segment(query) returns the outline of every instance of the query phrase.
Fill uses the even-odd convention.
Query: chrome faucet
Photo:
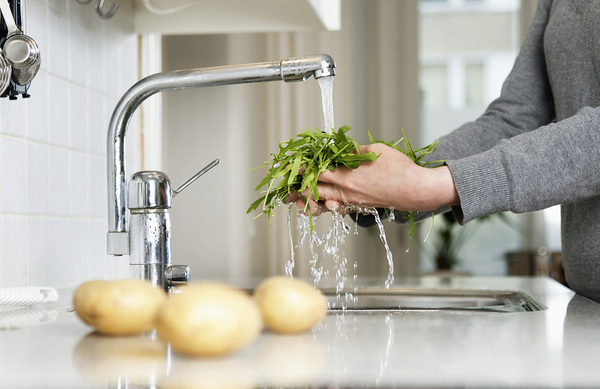
[[[172,285],[189,282],[190,272],[186,266],[172,266],[170,244],[170,222],[168,212],[173,197],[205,172],[219,163],[217,159],[177,189],[172,191],[167,175],[157,171],[145,171],[134,173],[129,181],[129,195],[125,176],[126,166],[126,133],[131,117],[140,104],[150,96],[163,91],[271,81],[306,81],[311,75],[317,78],[335,75],[335,62],[329,55],[318,55],[287,58],[277,61],[174,71],[154,74],[140,80],[127,90],[116,105],[109,123],[107,145],[108,191],[108,223],[107,250],[109,255],[130,255],[130,277],[146,279],[168,291]]]

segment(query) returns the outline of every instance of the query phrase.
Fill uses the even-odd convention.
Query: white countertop
[[[191,387],[195,388],[324,387],[538,387],[561,388],[600,386],[600,305],[580,296],[575,296],[570,290],[547,278],[493,278],[465,277],[445,279],[431,278],[396,280],[394,287],[516,290],[529,294],[549,309],[535,312],[497,313],[415,312],[371,315],[343,314],[330,315],[310,333],[298,336],[282,336],[265,332],[250,346],[233,356],[209,360],[186,358],[167,352],[166,347],[150,337],[112,338],[97,336],[70,311],[70,291],[59,291],[59,302],[38,305],[27,310],[30,316],[46,323],[0,330],[0,388],[60,388]],[[0,312],[0,323],[7,318],[8,312]]]

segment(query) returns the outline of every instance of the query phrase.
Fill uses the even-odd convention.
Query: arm
[[[455,208],[455,214],[462,223],[487,214],[503,211],[510,211],[518,213],[539,210],[554,205],[578,201],[600,194],[600,182],[597,168],[600,164],[600,154],[597,147],[600,142],[600,108],[584,108],[577,114],[561,121],[501,142],[495,147],[485,152],[470,157],[446,161],[451,171],[461,200],[461,208]]]

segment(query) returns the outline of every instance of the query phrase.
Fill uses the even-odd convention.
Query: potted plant
[[[517,228],[509,217],[505,213],[500,213],[484,216],[470,223],[466,226],[461,226],[455,218],[453,212],[444,212],[446,213],[436,215],[436,224],[433,231],[432,253],[431,255],[436,267],[436,271],[441,271],[446,272],[454,270],[455,266],[460,263],[459,254],[460,250],[471,236],[477,224],[491,220],[493,218],[499,218],[505,223],[513,228]]]
[[[449,271],[453,269],[455,265],[459,263],[458,252],[466,238],[465,229],[460,226],[456,220],[452,212],[445,212],[437,218],[442,220],[435,230],[434,254],[433,257],[437,270],[442,271]]]

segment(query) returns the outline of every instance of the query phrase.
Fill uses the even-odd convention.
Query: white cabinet
[[[339,30],[341,25],[341,0],[133,0],[134,8],[134,23],[135,31],[139,33],[158,33],[167,35],[264,32],[307,31],[312,30],[330,31]]]

